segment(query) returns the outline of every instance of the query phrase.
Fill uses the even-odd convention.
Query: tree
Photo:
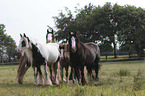
[[[110,42],[109,41],[106,41],[102,42],[100,45],[99,43],[100,51],[101,52],[112,52],[113,50],[113,49]]]
[[[14,58],[16,55],[16,46],[15,41],[11,38],[12,37],[8,35],[4,32],[6,32],[5,27],[5,25],[4,24],[0,24],[0,50],[1,60],[2,58],[2,61],[4,56],[10,58]]]
[[[123,14],[121,16],[121,21],[123,22],[120,22],[120,26],[122,26],[120,33],[119,31],[120,36],[119,41],[121,41],[121,42],[124,46],[125,44],[127,48],[128,45],[130,47],[127,49],[133,48],[135,49],[139,57],[143,56],[144,51],[143,50],[145,47],[145,11],[141,8],[135,8],[137,7],[127,5],[123,10]]]
[[[58,30],[55,34],[56,34],[56,38],[58,41],[66,39],[68,35],[68,31],[70,31],[74,28],[70,28],[71,26],[71,24],[73,21],[74,20],[71,10],[70,10],[66,7],[65,6],[65,11],[67,11],[67,15],[66,15],[61,11],[59,14],[59,16],[54,16],[53,19],[55,20],[55,24]]]
[[[116,52],[116,45],[117,43],[116,36],[118,36],[119,28],[119,23],[118,25],[120,18],[120,11],[122,7],[116,4],[113,6],[112,7],[111,3],[107,3],[102,7],[99,6],[99,8],[98,6],[99,10],[97,9],[93,15],[93,17],[94,19],[92,20],[96,21],[95,27],[94,27],[97,32],[99,32],[101,38],[99,39],[102,41],[106,40],[110,42],[111,44],[112,42],[114,46],[113,50],[114,48],[114,55],[115,59],[117,57]]]
[[[66,8],[67,14],[67,15],[61,12],[57,18],[57,16],[54,18],[56,22],[56,26],[58,30],[56,34],[57,34],[57,36],[58,40],[62,40],[66,38],[67,38],[68,32],[69,31],[73,31],[78,32],[79,37],[81,41],[86,42],[94,42],[101,41],[103,45],[105,41],[110,42],[107,44],[113,44],[114,57],[116,58],[117,57],[116,50],[117,43],[118,41],[121,42],[123,48],[131,46],[133,47],[127,48],[125,49],[129,50],[127,51],[135,49],[139,57],[143,55],[143,50],[145,47],[145,11],[141,8],[137,8],[133,6],[125,5],[127,6],[119,6],[118,4],[110,5],[112,4],[107,2],[103,7],[99,6],[97,7],[91,4],[84,6],[84,8],[78,9],[76,9],[77,14],[73,18],[72,12]]]

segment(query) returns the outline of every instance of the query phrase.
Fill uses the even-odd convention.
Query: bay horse
[[[29,62],[30,60],[31,64],[31,66],[36,66],[38,70],[40,67],[40,66],[44,64],[45,66],[44,65],[45,77],[45,84],[48,85],[52,85],[52,83],[48,75],[47,66],[47,65],[52,64],[57,67],[58,65],[59,56],[60,54],[58,48],[59,45],[55,43],[56,44],[44,44],[40,42],[35,39],[34,39],[27,37],[26,36],[25,34],[23,37],[21,37],[18,49],[23,51],[21,52],[24,53],[28,56],[26,57],[29,57]],[[57,75],[56,74],[55,79],[56,84],[58,84],[59,83],[57,79]],[[39,79],[42,83],[42,76],[40,73]],[[33,58],[35,62],[36,60],[36,63],[33,63]],[[34,65],[32,65],[32,64],[36,64]],[[30,54],[31,53],[33,54]]]
[[[75,71],[75,73],[79,83],[80,85],[82,82],[82,86],[83,85],[87,84],[84,74],[84,66],[86,66],[87,70],[90,75],[91,79],[92,77],[92,70],[94,69],[96,73],[96,78],[99,79],[98,74],[98,70],[99,72],[100,67],[99,63],[98,63],[100,59],[100,52],[99,48],[96,44],[92,43],[84,43],[80,41],[76,33],[77,32],[69,32],[69,38],[70,54],[70,60],[73,67]]]
[[[68,85],[69,84],[69,80],[70,78],[74,81],[72,82],[75,83],[77,82],[74,75],[74,70],[71,65],[70,60],[69,44],[68,43],[64,43],[59,45],[60,53],[61,54],[60,57],[60,67],[61,73],[60,71],[62,81],[61,79],[62,82],[63,80],[63,76],[64,72],[63,74],[63,68],[65,68],[66,74],[65,73],[66,77],[66,81]],[[71,69],[71,73],[69,77],[69,75],[68,70],[70,65]]]

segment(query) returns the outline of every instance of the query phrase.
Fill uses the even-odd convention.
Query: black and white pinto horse
[[[41,66],[36,66],[38,64],[34,64],[37,63],[34,59],[30,59],[26,54],[26,52],[22,52],[22,51],[19,46],[17,49],[18,54],[19,53],[21,53],[21,56],[19,60],[19,65],[17,73],[17,79],[19,84],[23,84],[23,78],[26,72],[31,65],[32,65],[34,78],[34,83],[36,86],[37,82],[37,78],[38,72],[41,77],[40,73],[41,75],[42,73],[40,67]],[[39,79],[38,85],[42,85],[41,81]],[[32,51],[29,51],[29,54],[32,55]],[[37,71],[35,71],[35,67],[37,68]],[[21,33],[20,36],[22,37]]]
[[[51,65],[52,64],[56,67],[58,66],[58,62],[60,54],[58,48],[59,50],[59,45],[55,43],[51,44],[53,43],[44,44],[35,39],[34,39],[27,37],[26,36],[25,34],[23,37],[22,35],[19,43],[18,51],[19,49],[22,53],[23,54],[21,55],[26,54],[27,57],[29,62],[31,62],[31,66],[33,66],[37,67],[38,70],[39,68],[41,72],[40,66],[42,65],[46,65],[44,66],[45,76],[45,84],[47,85],[51,85],[52,87],[52,82],[49,77],[48,75],[47,66],[47,65]],[[39,84],[41,85],[43,83],[42,78],[43,77],[42,74],[41,75],[39,71],[39,77],[38,86]],[[55,80],[56,84],[60,84],[59,83],[57,79],[57,74],[55,74]],[[37,63],[33,63],[34,60]],[[38,78],[33,78],[36,79]],[[26,64],[25,66],[27,66]]]
[[[79,39],[76,33],[75,31],[75,33],[71,32],[69,32],[69,37],[70,53],[70,60],[73,67],[75,71],[75,73],[79,83],[80,85],[82,82],[82,86],[83,85],[87,84],[84,74],[84,66],[86,66],[87,70],[90,75],[91,79],[93,77],[92,72],[92,70],[95,70],[96,74],[96,79],[99,79],[98,74],[98,73],[100,66],[98,62],[99,62],[100,58],[100,52],[99,48],[96,44],[92,43],[82,43]]]

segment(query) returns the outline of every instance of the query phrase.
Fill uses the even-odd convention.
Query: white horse
[[[22,56],[23,54],[27,54],[25,55],[27,56],[29,61],[31,62],[31,66],[34,66],[39,68],[41,66],[39,65],[46,64],[44,67],[45,75],[45,84],[47,85],[51,85],[52,87],[52,83],[48,75],[47,66],[48,65],[52,65],[56,67],[55,78],[54,77],[56,84],[59,84],[57,77],[57,72],[58,62],[60,54],[58,49],[59,47],[60,46],[56,43],[52,43],[44,44],[35,39],[33,39],[28,37],[27,38],[25,34],[23,37],[22,35],[19,43],[18,50],[20,50],[22,52]],[[39,80],[38,84],[42,84],[43,83],[42,80],[42,74],[39,74]],[[36,63],[36,64],[34,63],[33,65],[33,59]],[[36,78],[35,78],[33,79],[38,79]]]

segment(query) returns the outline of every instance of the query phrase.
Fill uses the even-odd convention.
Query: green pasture
[[[120,62],[108,63],[102,62],[101,65],[102,65],[101,68],[99,75],[100,79],[99,81],[90,81],[88,77],[87,76],[87,72],[85,69],[85,73],[87,80],[88,84],[84,86],[78,85],[74,85],[71,80],[70,83],[71,84],[67,85],[64,83],[59,85],[49,86],[37,86],[33,84],[33,80],[34,81],[32,68],[29,68],[24,78],[24,83],[23,85],[19,85],[17,82],[17,77],[16,79],[18,65],[0,65],[0,96],[144,96],[145,92],[145,61],[135,61],[133,62]]]

